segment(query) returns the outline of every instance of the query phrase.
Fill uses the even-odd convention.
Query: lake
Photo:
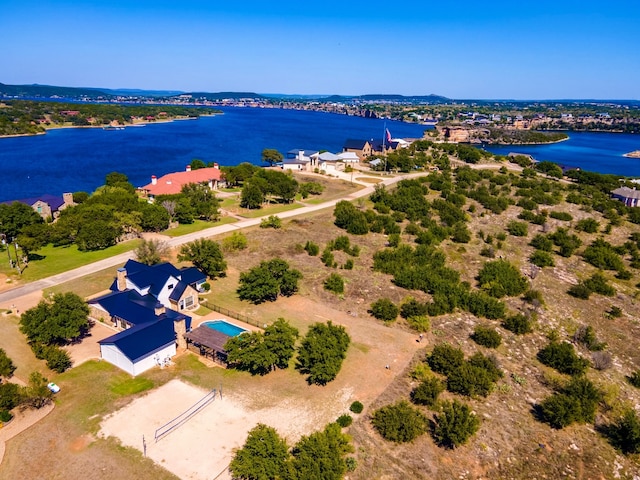
[[[143,127],[128,127],[123,130],[107,131],[100,128],[73,128],[50,130],[46,135],[0,139],[0,201],[31,197],[46,193],[55,194],[78,191],[90,192],[104,183],[105,174],[114,171],[125,173],[136,187],[149,183],[151,175],[159,176],[182,169],[195,158],[224,165],[234,165],[244,162],[259,164],[263,148],[274,148],[284,153],[295,148],[325,150],[338,153],[347,139],[381,139],[386,124],[393,137],[416,138],[422,137],[425,126],[401,122],[308,111],[223,107],[224,114],[189,120],[150,124]],[[640,160],[624,158],[622,154],[640,149],[640,135],[570,132],[570,139],[556,144],[536,146],[491,146],[487,150],[504,155],[512,152],[529,153],[539,160],[546,160],[594,171],[640,177]]]
[[[485,149],[495,154],[506,155],[511,152],[530,154],[538,161],[550,161],[563,165],[579,167],[584,170],[628,176],[640,177],[640,159],[626,158],[624,154],[640,149],[640,135],[632,134],[591,132],[567,132],[569,140],[551,144],[522,146],[518,145],[502,146],[486,146]]]
[[[224,165],[234,165],[244,162],[261,164],[261,153],[264,148],[274,148],[283,153],[296,148],[324,150],[339,153],[346,139],[382,139],[385,125],[394,137],[421,138],[426,126],[319,112],[272,109],[234,108],[222,108],[225,114],[164,123],[149,124],[144,127],[128,127],[123,130],[108,131],[100,128],[70,128],[49,130],[46,135],[0,139],[0,201],[31,197],[46,193],[55,194],[78,191],[92,191],[104,183],[105,174],[114,171],[125,173],[136,187],[150,183],[151,175],[160,176],[170,172],[181,170],[195,158]]]

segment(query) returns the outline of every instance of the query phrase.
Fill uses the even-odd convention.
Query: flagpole
[[[386,125],[386,120],[384,121],[383,130],[383,153],[385,157],[385,167],[384,172],[386,175],[387,171],[387,163],[386,144],[386,130],[387,132]]]

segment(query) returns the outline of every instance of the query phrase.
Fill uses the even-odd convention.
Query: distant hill
[[[179,95],[189,95],[193,98],[198,99],[203,99],[212,101],[226,99],[262,99],[267,98],[262,95],[252,92],[214,92],[216,93],[208,92],[186,92]]]
[[[424,95],[406,96],[398,94],[364,94],[366,95],[352,96],[348,96],[334,95],[322,98],[321,101],[336,102],[350,102],[354,101],[373,102],[396,102],[437,104],[450,102],[452,100],[446,97],[432,94],[428,95]]]
[[[36,84],[28,85],[8,85],[0,83],[0,96],[9,97],[50,98],[75,98],[104,99],[114,98],[114,95],[98,89],[92,88],[61,87],[57,86],[41,85]]]

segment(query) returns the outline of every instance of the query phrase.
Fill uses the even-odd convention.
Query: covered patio
[[[204,357],[225,365],[227,364],[227,353],[224,347],[230,336],[206,326],[202,325],[183,335],[187,342],[187,348],[192,351]]]

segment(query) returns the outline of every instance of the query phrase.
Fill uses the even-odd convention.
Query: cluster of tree
[[[497,365],[496,357],[487,357],[478,352],[465,361],[463,351],[445,343],[436,345],[426,361],[433,371],[447,377],[446,387],[448,391],[465,396],[479,396],[486,397],[492,390],[495,384],[503,375],[502,371]]]
[[[158,106],[86,103],[72,103],[42,102],[19,100],[7,101],[5,107],[0,110],[0,135],[33,134],[44,131],[44,127],[53,127],[67,125],[79,126],[98,125],[107,125],[114,121],[124,125],[133,123],[134,118],[142,119],[146,121],[158,119],[169,119],[179,117],[199,117],[202,113],[201,109],[167,105]]]
[[[616,291],[614,287],[609,284],[605,276],[601,272],[597,272],[585,280],[581,280],[578,284],[572,286],[568,289],[567,293],[574,297],[587,300],[593,292],[605,296],[611,297],[615,295]]]
[[[295,350],[295,343],[298,336],[298,330],[281,317],[275,322],[266,328],[264,332],[247,332],[229,339],[224,347],[228,355],[227,359],[230,366],[239,370],[244,370],[254,374],[264,375],[275,369],[283,369],[287,368]]]
[[[254,209],[261,208],[262,205],[271,198],[278,203],[291,203],[294,199],[299,189],[299,184],[293,177],[290,172],[286,173],[281,171],[258,168],[253,170],[253,174],[249,177],[243,179],[243,188],[241,194],[240,206],[244,208]]]
[[[336,326],[330,320],[326,323],[316,323],[311,325],[298,350],[296,368],[303,374],[308,375],[307,380],[309,384],[325,385],[336,377],[340,370],[350,343],[350,338],[343,326]]]
[[[195,241],[182,245],[178,256],[178,261],[190,261],[196,267],[210,278],[223,277],[226,275],[227,264],[224,258],[219,244],[213,240],[207,239],[197,239]]]
[[[490,133],[489,136],[491,143],[506,144],[541,144],[557,142],[568,138],[567,134],[560,132],[542,132],[531,130],[520,130],[500,128],[489,128]]]
[[[90,327],[89,316],[89,308],[82,298],[71,292],[55,294],[50,300],[41,300],[37,306],[30,309],[23,313],[20,320],[20,331],[26,335],[27,339],[37,358],[45,359],[49,368],[60,373],[71,367],[71,360],[67,352],[59,347],[65,345],[81,337],[87,333]]]
[[[353,451],[349,437],[343,433],[338,423],[329,423],[324,430],[302,437],[291,450],[285,441],[273,428],[260,423],[250,431],[244,444],[235,454],[229,466],[230,471],[234,479],[247,480],[268,480],[277,479],[286,480],[307,479],[340,480],[347,471],[355,469],[355,459],[346,456]]]
[[[550,396],[544,399],[539,406],[539,412],[541,419],[548,423],[554,428],[563,428],[574,423],[593,423],[598,404],[602,398],[602,394],[598,388],[593,385],[593,383],[584,376],[574,376],[566,385],[560,388]]]
[[[275,301],[280,295],[285,296],[290,296],[297,292],[298,288],[298,280],[302,278],[301,272],[295,269],[291,269],[288,263],[281,259],[276,258],[271,260],[262,262],[248,271],[240,274],[239,285],[237,292],[241,300],[247,300],[253,303],[258,304],[267,301]]]
[[[207,221],[215,221],[219,218],[220,212],[219,208],[220,204],[219,200],[206,183],[201,184],[191,183],[182,186],[181,193],[172,195],[157,195],[154,205],[161,206],[167,213],[171,222],[175,221],[181,224],[191,224],[197,219]]]
[[[519,270],[508,261],[503,259],[486,262],[481,269],[477,278],[481,288],[494,298],[501,298],[505,296],[516,296],[525,292],[528,287],[527,279],[521,274]]]
[[[14,383],[6,382],[0,383],[0,422],[5,422],[13,418],[9,411],[19,406],[23,406],[38,409],[50,403],[53,393],[47,388],[48,379],[38,372],[31,372],[28,383],[25,387]]]

